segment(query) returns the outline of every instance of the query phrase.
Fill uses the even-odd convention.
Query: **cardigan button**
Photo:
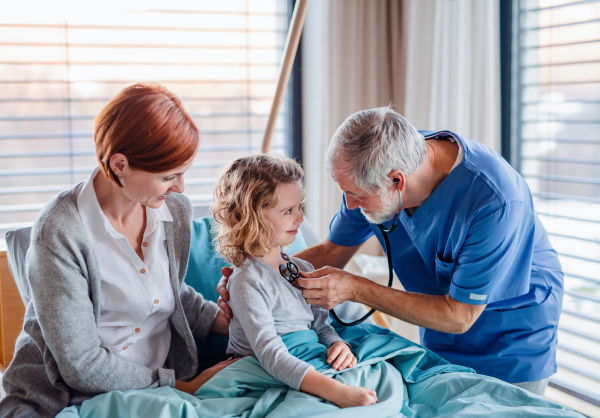
[[[143,242],[142,246],[143,245],[145,247],[149,246],[148,245],[148,243],[147,242]]]
[[[138,333],[140,332],[140,328],[135,328],[135,332]]]
[[[127,350],[127,348],[129,347],[125,346],[124,345],[123,350]]]
[[[154,302],[154,304],[159,304],[159,299],[155,299]]]
[[[146,270],[145,269],[141,269],[140,272],[141,274],[145,274],[146,272]]]

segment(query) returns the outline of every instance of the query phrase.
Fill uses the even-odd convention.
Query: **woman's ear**
[[[124,172],[126,172],[129,168],[127,157],[121,153],[116,153],[110,157],[109,161],[109,165],[114,174],[118,176],[122,176]]]

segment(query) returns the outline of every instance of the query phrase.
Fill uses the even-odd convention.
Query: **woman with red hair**
[[[33,298],[27,307],[23,330],[17,341],[14,358],[2,378],[7,395],[0,403],[0,417],[26,416],[31,417],[54,416],[69,404],[78,404],[92,396],[110,391],[149,388],[167,385],[191,393],[233,361],[229,360],[199,374],[196,342],[204,342],[209,332],[228,334],[228,322],[214,303],[207,301],[183,282],[190,250],[192,208],[189,200],[181,194],[184,190],[183,175],[191,166],[199,145],[198,130],[176,96],[158,84],[136,84],[125,89],[105,106],[95,121],[95,141],[99,166],[86,181],[58,194],[42,210],[32,229],[30,246],[27,256],[27,272]]]

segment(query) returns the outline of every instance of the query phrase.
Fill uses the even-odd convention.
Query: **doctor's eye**
[[[175,176],[170,176],[172,177],[167,177],[163,178],[163,181],[167,182],[170,181],[174,180],[177,177]]]

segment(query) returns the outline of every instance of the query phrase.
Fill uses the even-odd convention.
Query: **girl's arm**
[[[350,368],[356,365],[357,360],[351,350],[351,346],[342,340],[328,321],[329,312],[316,306],[311,306],[311,310],[313,314],[314,319],[311,325],[319,337],[319,342],[328,348],[327,355],[328,353],[327,363],[332,365],[335,370],[342,370],[348,367]]]
[[[311,305],[310,307],[314,317],[311,327],[317,334],[320,343],[328,347],[335,342],[339,341],[343,341],[336,332],[332,326],[328,322],[329,313],[327,310]]]
[[[329,323],[329,311],[321,308],[315,305],[309,305],[314,318],[311,327],[317,334],[320,343],[329,348],[334,343],[339,341],[344,342]],[[303,272],[312,272],[315,270],[312,264],[295,256],[294,257],[294,261],[296,262]]]
[[[231,305],[234,315],[234,320],[239,322],[248,341],[263,368],[275,378],[293,388],[318,396],[343,407],[367,405],[377,402],[375,392],[364,388],[347,386],[314,370],[312,366],[290,354],[283,342],[276,332],[268,295],[262,287],[255,275],[237,276],[229,282],[229,291],[231,295]],[[236,338],[233,334],[229,338]]]
[[[282,340],[277,334],[271,309],[271,305],[268,294],[261,285],[259,272],[251,270],[238,270],[230,280],[228,285],[231,296],[230,305],[234,313],[233,324],[230,330],[230,338],[232,342],[247,340],[253,352],[266,372],[282,382],[297,390],[299,389],[303,377],[312,366],[298,359],[290,354]]]

